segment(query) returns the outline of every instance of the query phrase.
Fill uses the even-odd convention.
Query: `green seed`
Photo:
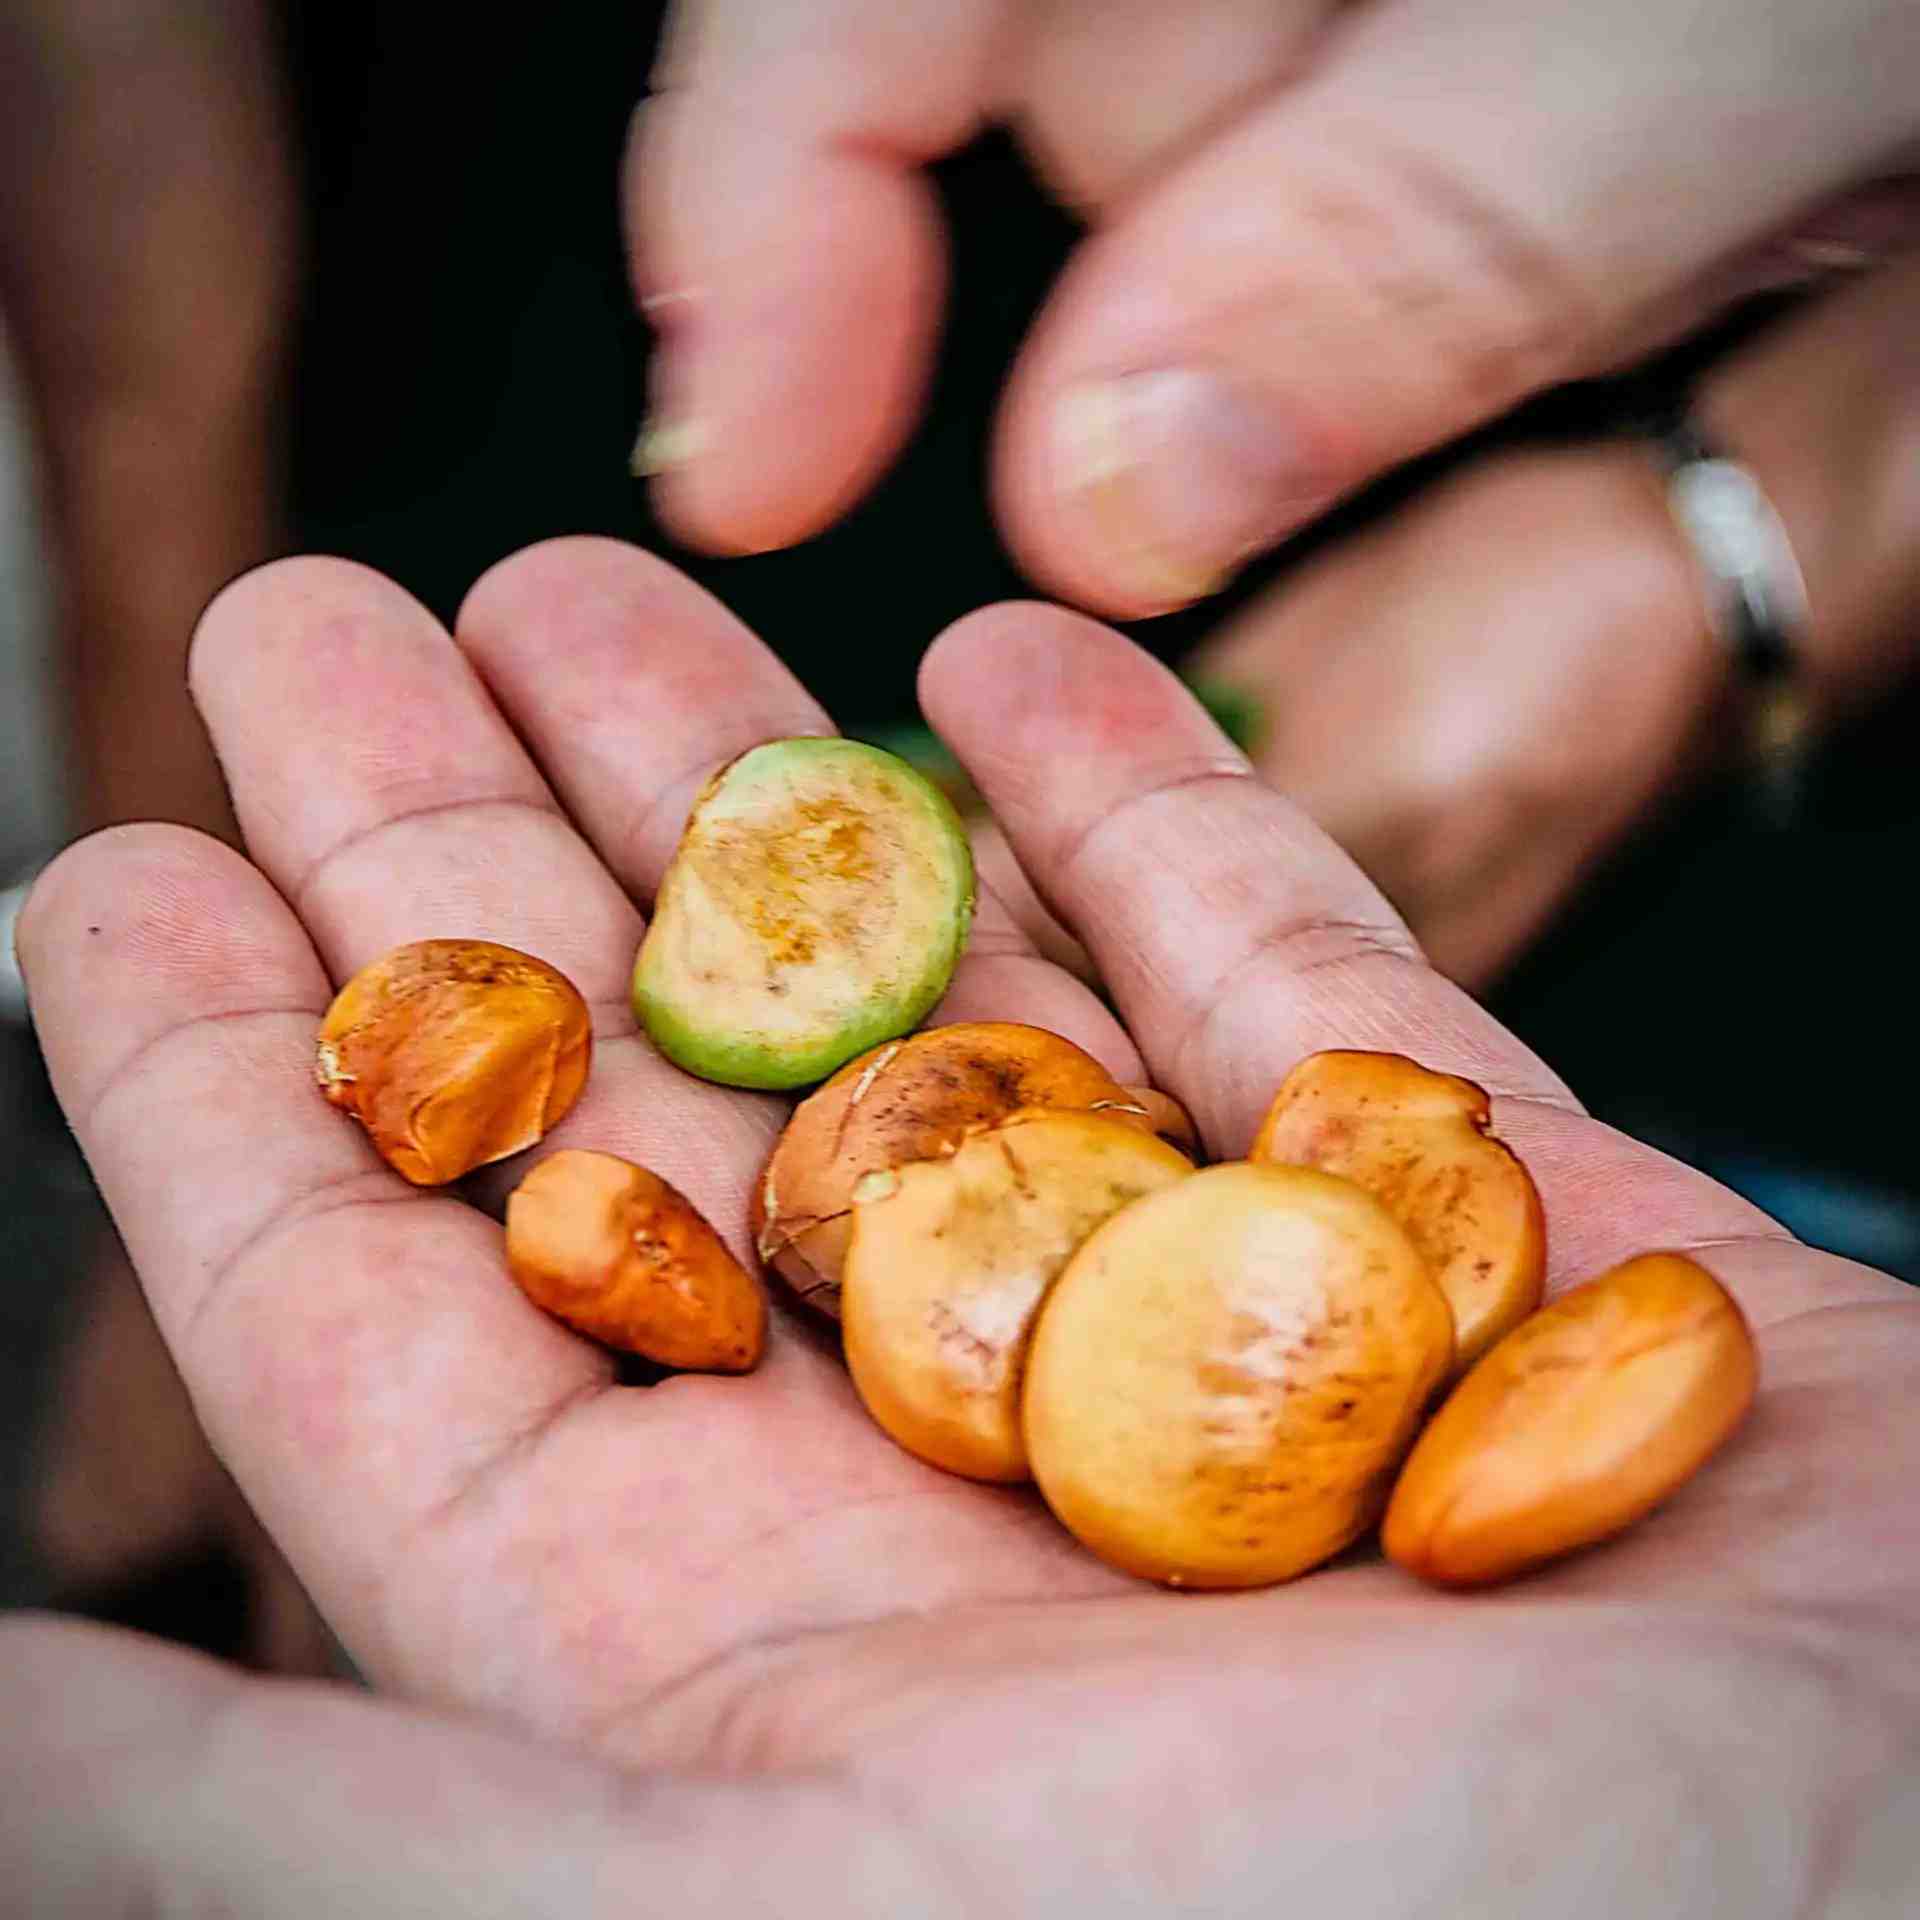
[[[780,1090],[818,1083],[855,1055],[914,1029],[943,995],[967,938],[975,893],[969,840],[953,807],[931,783],[891,753],[841,738],[795,738],[756,747],[722,769],[697,798],[657,899],[654,918],[638,955],[632,988],[636,1016],[660,1051],[684,1070],[723,1085]]]

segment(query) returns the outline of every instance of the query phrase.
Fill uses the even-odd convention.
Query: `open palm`
[[[1911,1828],[1894,1803],[1920,1738],[1919,1301],[1884,1276],[1803,1249],[1729,1192],[1586,1118],[1547,1069],[1421,960],[1375,891],[1304,817],[1257,781],[1168,673],[1085,618],[1029,605],[975,614],[936,645],[923,676],[927,710],[978,781],[1032,879],[1093,955],[1121,1017],[1030,949],[990,899],[941,1018],[1015,1018],[1054,1028],[1187,1103],[1216,1156],[1243,1151],[1271,1090],[1303,1053],[1329,1044],[1394,1049],[1481,1081],[1544,1193],[1555,1286],[1649,1247],[1691,1248],[1740,1298],[1761,1340],[1763,1393],[1751,1423],[1707,1474],[1625,1540],[1493,1595],[1443,1598],[1368,1555],[1259,1595],[1171,1596],[1114,1576],[1071,1543],[1031,1494],[961,1483],[900,1453],[862,1414],[829,1337],[783,1317],[757,1375],[633,1386],[514,1290],[487,1202],[409,1189],[312,1090],[311,1036],[335,983],[395,943],[439,934],[501,940],[552,960],[595,1007],[599,1046],[586,1097],[551,1141],[624,1153],[679,1184],[745,1253],[746,1196],[784,1108],[682,1077],[635,1032],[625,988],[642,921],[692,796],[715,763],[764,738],[828,725],[789,676],[721,608],[653,559],[583,540],[522,553],[474,590],[453,641],[395,587],[343,563],[292,561],[238,582],[206,616],[192,670],[257,866],[180,829],[121,829],[70,851],[36,891],[21,943],[51,1069],[215,1443],[365,1672],[416,1708],[473,1709],[542,1757],[512,1762],[453,1723],[352,1702],[319,1756],[262,1738],[258,1769],[298,1777],[307,1819],[440,1821],[445,1885],[550,1886],[553,1912],[627,1911],[637,1890],[703,1889],[708,1911],[1043,1912],[1270,1912],[1290,1896],[1347,1915],[1877,1912],[1862,1890],[1894,1873]],[[457,1822],[444,1783],[474,1776]]]

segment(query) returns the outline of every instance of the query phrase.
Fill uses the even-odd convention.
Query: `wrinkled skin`
[[[1756,1329],[1764,1391],[1742,1434],[1678,1498],[1617,1544],[1490,1596],[1437,1596],[1370,1554],[1255,1596],[1166,1596],[1102,1569],[1020,1492],[969,1485],[909,1460],[866,1420],[835,1357],[784,1324],[754,1377],[633,1389],[504,1283],[499,1227],[452,1195],[411,1191],[313,1094],[306,1058],[333,981],[431,922],[543,951],[581,985],[601,1029],[595,1076],[553,1144],[591,1144],[657,1167],[746,1255],[747,1195],[783,1110],[679,1076],[634,1037],[623,994],[639,916],[699,781],[748,742],[820,724],[800,690],[722,610],[657,563],[607,543],[560,542],[504,562],[468,598],[456,645],[394,587],[337,562],[287,562],[229,588],[201,626],[191,667],[259,866],[175,828],[122,830],[67,853],[30,902],[21,943],[52,1071],[215,1441],[387,1703],[247,1687],[133,1642],[11,1624],[1,1680],[0,1830],[29,1911],[148,1907],[276,1913],[705,1911],[1023,1916],[1071,1911],[1405,1915],[1894,1914],[1914,1863],[1916,1779],[1920,1300],[1887,1278],[1802,1248],[1729,1192],[1584,1117],[1553,1075],[1422,962],[1378,895],[1300,814],[1259,783],[1165,672],[1084,618],[1030,606],[975,614],[933,649],[923,696],[1047,896],[1096,959],[1128,1027],[1028,951],[989,898],[943,1014],[1049,1025],[1184,1101],[1216,1152],[1242,1152],[1287,1069],[1330,1044],[1401,1050],[1492,1090],[1495,1127],[1536,1174],[1559,1288],[1649,1245],[1704,1249]],[[336,727],[307,726],[323,689]]]

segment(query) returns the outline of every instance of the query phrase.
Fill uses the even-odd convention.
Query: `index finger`
[[[1054,607],[1004,606],[970,616],[937,641],[923,670],[922,697],[930,717],[971,771],[1043,897],[1088,947],[1158,1082],[1182,1099],[1221,1154],[1244,1153],[1279,1082],[1304,1055],[1331,1046],[1397,1052],[1481,1083],[1494,1097],[1495,1127],[1528,1164],[1546,1204],[1551,1272],[1564,1282],[1649,1248],[1779,1233],[1763,1214],[1712,1181],[1586,1117],[1562,1082],[1466,993],[1428,967],[1404,926],[1362,872],[1297,808],[1259,781],[1172,673],[1095,621]]]

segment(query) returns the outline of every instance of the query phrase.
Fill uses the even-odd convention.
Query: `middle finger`
[[[610,540],[562,539],[529,549],[496,566],[472,591],[457,623],[457,638],[615,877],[639,899],[652,898],[698,791],[719,765],[768,739],[834,732],[830,719],[763,643],[730,613],[658,559]],[[982,885],[967,949],[933,1021],[1020,1020],[1058,1032],[1093,1053],[1125,1084],[1144,1077],[1133,1044],[1094,993],[1036,950],[1003,901]]]

